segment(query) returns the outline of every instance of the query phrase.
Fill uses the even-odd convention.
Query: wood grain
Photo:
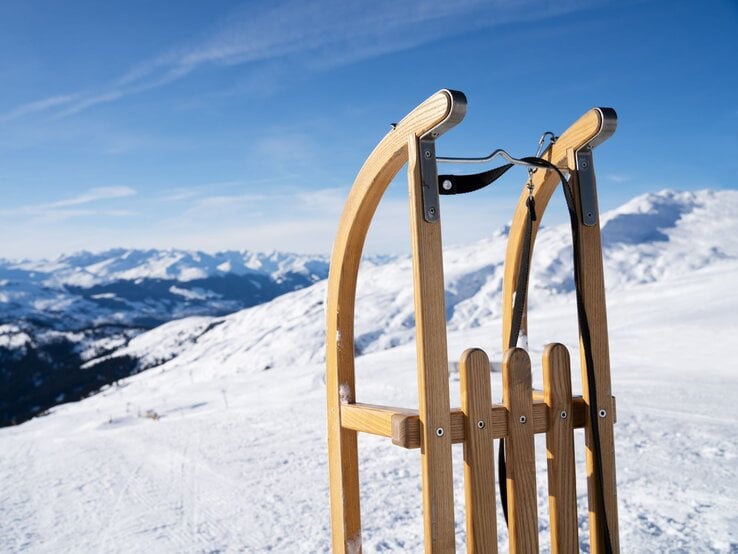
[[[534,434],[532,424],[532,384],[530,359],[525,349],[513,348],[504,353],[502,375],[504,402],[509,414],[509,432],[505,442],[507,474],[508,520],[510,554],[530,554],[538,552],[538,522]]]
[[[392,421],[394,416],[413,416],[418,417],[417,410],[394,408],[389,409],[384,406],[360,403],[354,403],[341,405],[341,420],[343,428],[375,435],[390,437],[392,436]]]
[[[408,171],[416,330],[419,412],[421,427],[421,455],[425,541],[426,553],[450,553],[455,552],[453,480],[450,423],[450,410],[445,299],[440,219],[433,224],[424,220],[420,166],[422,154],[417,136],[410,135],[408,149]]]
[[[598,418],[604,501],[607,522],[613,552],[619,552],[618,514],[614,438],[614,414],[612,398],[608,334],[604,277],[599,216],[594,226],[584,226],[581,222],[578,175],[576,171],[572,171],[570,182],[574,194],[579,224],[579,253],[582,269],[580,279],[583,301],[589,324],[597,401],[597,411],[604,410],[607,416]],[[588,483],[588,496],[590,515],[590,530],[591,552],[596,554],[605,553],[605,540],[600,521],[602,517],[599,506],[593,435],[588,411],[585,432]],[[583,396],[589,405],[589,386],[583,344],[580,339],[580,353]],[[594,167],[590,170],[594,175]]]
[[[384,137],[367,159],[357,176],[344,207],[334,244],[328,281],[326,308],[326,375],[329,465],[333,547],[334,552],[361,552],[361,531],[357,442],[356,431],[344,428],[341,423],[341,400],[351,403],[356,401],[354,362],[354,313],[357,277],[364,243],[371,220],[382,196],[392,180],[406,162],[408,136],[421,136],[440,125],[453,112],[453,96],[447,91],[440,91],[418,106]]]
[[[574,445],[570,364],[569,354],[564,344],[547,344],[543,354],[543,374],[545,403],[549,411],[550,423],[546,436],[547,454],[547,470],[552,554],[569,554],[579,551]]]
[[[467,552],[471,554],[497,554],[497,536],[494,458],[491,418],[491,390],[490,367],[488,356],[480,349],[468,349],[462,354],[460,362],[461,407],[464,418],[464,425],[466,437],[464,444],[464,475],[466,508]]]

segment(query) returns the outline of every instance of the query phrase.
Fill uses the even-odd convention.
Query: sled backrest
[[[462,93],[442,89],[415,109],[386,135],[365,162],[346,201],[332,255],[328,285],[326,349],[329,465],[333,544],[334,552],[361,552],[357,432],[388,436],[398,446],[421,449],[422,486],[426,552],[455,552],[454,506],[451,444],[464,443],[468,551],[473,552],[497,552],[494,479],[493,438],[507,438],[510,552],[532,552],[538,549],[537,507],[533,437],[537,433],[547,433],[552,543],[553,552],[569,552],[578,547],[573,447],[573,428],[587,428],[592,553],[605,551],[598,521],[607,518],[611,543],[617,552],[617,515],[612,428],[614,409],[611,396],[601,256],[594,175],[591,162],[591,147],[611,134],[615,124],[601,108],[588,111],[541,156],[568,171],[580,206],[580,181],[586,182],[580,248],[587,262],[585,301],[593,314],[593,333],[598,340],[596,351],[598,403],[606,413],[599,427],[603,452],[599,459],[605,480],[606,510],[600,509],[593,464],[586,396],[572,397],[568,353],[562,345],[549,345],[544,352],[544,392],[535,394],[531,389],[530,361],[526,351],[518,348],[505,351],[503,367],[503,404],[492,404],[489,360],[483,351],[473,348],[463,353],[460,366],[462,408],[450,408],[445,304],[435,139],[463,119],[467,101]],[[408,166],[416,329],[419,405],[417,410],[357,403],[354,370],[354,312],[358,269],[370,221],[387,186],[406,162]],[[520,269],[520,250],[526,193],[516,209],[508,245],[503,300],[503,333],[509,332],[512,291]],[[557,182],[547,170],[533,175],[539,215],[543,212]],[[589,173],[585,176],[582,167],[588,163]]]

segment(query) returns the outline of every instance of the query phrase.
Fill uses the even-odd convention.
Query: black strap
[[[533,196],[529,196],[526,202],[528,210],[528,215],[526,225],[526,230],[521,254],[519,275],[516,286],[511,327],[508,343],[508,348],[514,348],[517,344],[526,303],[526,298],[529,284],[530,264],[532,244],[533,222],[537,219],[535,211],[535,201]]]
[[[535,210],[535,199],[530,195],[526,203],[528,210],[523,247],[520,260],[520,268],[516,286],[511,327],[508,343],[508,348],[514,348],[517,344],[526,302],[529,280],[531,252],[532,243],[533,223],[537,218]],[[500,499],[506,524],[508,521],[508,506],[506,484],[506,471],[505,442],[504,438],[499,440],[498,459],[498,478]]]
[[[514,164],[507,164],[481,173],[466,175],[441,175],[438,177],[439,187],[439,194],[446,195],[464,194],[478,190],[487,186],[497,180],[511,168]]]
[[[560,178],[569,214],[572,235],[575,284],[578,320],[585,359],[589,398],[589,412],[592,434],[596,484],[599,490],[598,499],[598,509],[603,516],[601,522],[606,554],[612,554],[612,544],[604,502],[604,483],[601,454],[601,443],[599,429],[596,388],[590,329],[583,298],[581,285],[582,265],[579,253],[579,232],[578,217],[570,184],[558,167],[544,159],[536,157],[528,157],[521,160],[541,168],[555,171]],[[529,281],[533,223],[536,219],[534,198],[530,196],[527,202],[528,214],[526,225],[526,232],[521,253],[520,268],[516,288],[508,347],[516,347],[524,312]],[[446,175],[439,176],[439,194],[461,194],[481,189],[498,179],[513,165],[507,164],[482,173],[462,176]],[[506,485],[505,441],[501,438],[498,453],[498,482],[502,507],[506,523],[508,519],[508,503]]]

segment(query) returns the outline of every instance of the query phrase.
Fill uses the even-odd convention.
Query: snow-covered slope
[[[0,552],[106,551],[328,552],[330,547],[325,432],[322,337],[324,284],[318,284],[223,318],[196,317],[172,323],[133,339],[126,352],[144,357],[152,368],[81,402],[55,408],[52,414],[0,432]],[[639,198],[603,218],[607,261],[608,307],[614,392],[618,399],[616,438],[622,552],[738,552],[738,374],[735,370],[735,338],[738,334],[738,257],[735,222],[730,214],[738,207],[738,191],[682,193],[664,192]],[[408,260],[363,271],[358,319],[365,355],[357,360],[358,400],[411,407],[417,404]],[[364,551],[422,552],[422,525],[418,452],[401,450],[385,440],[362,435],[360,442]],[[499,277],[503,235],[477,244],[446,251],[450,330],[448,355],[455,360],[466,347],[478,346],[499,357]],[[559,262],[556,253],[569,257],[565,227],[542,232],[537,246],[530,318],[532,358],[539,361],[543,344],[554,339],[567,344],[577,365],[576,323],[565,262]],[[457,547],[464,551],[461,448],[455,449]],[[539,514],[546,514],[545,448],[538,444]],[[579,469],[580,538],[586,550],[586,494],[581,463]],[[548,547],[547,518],[540,517],[542,549]],[[458,404],[458,374],[451,373],[452,403]],[[507,535],[498,513],[499,533],[504,544]],[[493,388],[500,391],[499,374],[493,374]]]
[[[602,217],[602,227],[607,287],[612,291],[686,274],[701,268],[738,259],[738,220],[731,215],[738,212],[738,191],[675,192],[667,190],[638,197]],[[325,281],[311,287],[282,296],[270,302],[220,318],[202,318],[172,322],[137,337],[113,355],[124,355],[140,359],[143,367],[152,367],[167,359],[170,367],[189,366],[201,360],[216,361],[223,371],[258,371],[275,367],[323,361]],[[448,328],[452,331],[477,327],[488,323],[500,315],[503,266],[506,243],[506,230],[501,230],[490,238],[467,246],[446,249],[444,255]],[[356,346],[359,353],[368,353],[407,343],[414,338],[411,259],[405,258],[387,264],[370,266],[360,272],[356,316]],[[535,247],[529,304],[532,310],[541,303],[569,302],[573,293],[570,233],[567,225],[541,229]]]

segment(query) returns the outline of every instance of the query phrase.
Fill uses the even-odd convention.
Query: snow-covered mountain
[[[319,362],[324,358],[324,314],[325,280],[310,287],[284,295],[270,302],[222,317],[203,317],[178,320],[161,326],[137,337],[105,359],[121,356],[136,358],[143,370],[166,362],[166,367],[185,367],[205,361],[209,365],[216,363],[220,371],[254,371]],[[738,259],[738,220],[731,215],[738,212],[738,191],[677,192],[667,190],[636,198],[601,217],[607,290],[619,290],[692,272],[704,267]],[[446,249],[444,253],[447,321],[449,331],[474,328],[487,324],[500,316],[502,281],[507,229],[502,229],[489,238],[467,246]],[[404,344],[414,339],[414,321],[411,259],[403,258],[389,263],[369,266],[360,271],[356,315],[356,347],[359,353],[369,353]],[[536,243],[531,277],[530,310],[553,301],[570,303],[573,292],[570,231],[567,225],[541,228]]]
[[[329,263],[324,257],[282,253],[222,252],[213,254],[179,250],[135,250],[115,249],[100,253],[83,252],[50,260],[0,261],[0,408],[0,425],[22,420],[61,401],[79,398],[103,385],[129,375],[134,365],[127,360],[89,365],[90,371],[80,371],[81,364],[125,345],[134,336],[174,319],[195,315],[219,316],[267,301],[287,292],[305,287],[326,277]]]
[[[323,373],[324,280],[226,317],[188,317],[142,334],[96,363],[124,359],[148,369],[88,399],[54,408],[49,416],[0,430],[0,551],[330,552]],[[735,338],[738,334],[738,232],[738,191],[661,192],[637,198],[603,217],[613,390],[618,400],[616,435],[620,540],[624,552],[738,552],[738,403],[738,374],[735,370]],[[402,259],[362,269],[356,325],[363,354],[357,361],[357,396],[359,401],[411,407],[417,403],[410,262]],[[419,452],[402,450],[384,439],[362,435],[359,449],[362,490],[362,526],[365,551],[422,552]],[[480,346],[498,360],[500,337],[499,294],[505,231],[485,241],[445,251],[450,357],[455,360],[466,347]],[[577,335],[570,279],[568,229],[554,226],[541,232],[536,247],[529,319],[532,358],[537,364],[545,341],[557,340],[569,346],[574,368],[578,363]],[[549,548],[544,446],[538,444],[537,473],[541,550]],[[457,552],[465,550],[462,449],[454,448]],[[581,549],[588,551],[585,476],[581,435],[577,433],[577,477]],[[501,513],[497,515],[500,549],[506,551],[507,533]],[[452,404],[459,403],[458,374],[451,373]],[[496,399],[501,389],[499,373],[492,374]],[[574,370],[574,389],[581,389]]]
[[[74,330],[106,323],[146,326],[186,315],[231,311],[268,300],[286,291],[304,287],[327,276],[328,262],[324,257],[274,252],[270,254],[228,251],[213,254],[179,250],[136,250],[114,249],[100,253],[83,252],[50,260],[0,261],[0,302],[3,308],[0,316],[3,322],[28,319],[47,322],[49,326],[58,330]]]
[[[185,282],[227,275],[270,275],[276,282],[296,273],[315,280],[325,277],[327,260],[322,257],[280,252],[267,253],[244,251],[228,251],[212,253],[174,249],[166,250],[144,250],[113,249],[99,253],[83,252],[61,256],[53,260],[27,260],[1,263],[4,269],[23,271],[33,281],[44,281],[47,285],[60,284],[88,288],[117,281],[134,281],[149,279],[172,280]]]

